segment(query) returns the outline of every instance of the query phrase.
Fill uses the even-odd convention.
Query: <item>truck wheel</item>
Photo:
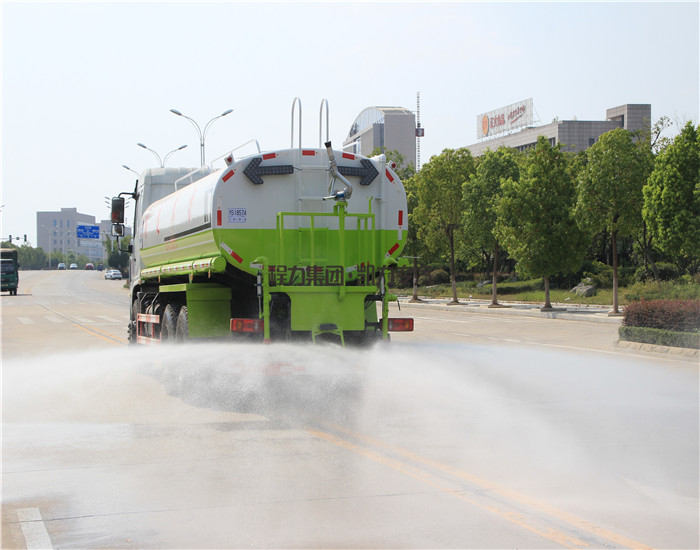
[[[176,338],[176,326],[178,318],[178,305],[167,304],[165,308],[161,322],[161,328],[160,333],[162,342],[174,341]]]
[[[134,300],[132,304],[132,314],[130,322],[128,328],[128,340],[131,345],[137,342],[138,332],[138,325],[137,316],[139,312],[139,304],[138,300]]]
[[[186,341],[189,337],[189,330],[188,321],[187,306],[181,306],[177,320],[175,339],[178,341]]]

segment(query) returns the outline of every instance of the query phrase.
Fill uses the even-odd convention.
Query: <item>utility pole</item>
[[[424,135],[424,130],[421,126],[420,117],[420,92],[417,92],[417,99],[416,120],[417,124],[415,133],[416,139],[416,172],[420,171],[420,140]]]

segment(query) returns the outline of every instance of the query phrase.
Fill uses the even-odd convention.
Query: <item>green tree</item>
[[[700,127],[696,128],[689,122],[670,144],[655,158],[653,170],[643,189],[644,202],[643,217],[657,245],[664,253],[676,257],[685,268],[700,259],[700,142],[698,138]]]
[[[47,266],[48,262],[48,258],[47,255],[42,248],[35,248],[25,244],[19,247],[19,262],[23,269],[39,270]]]
[[[418,225],[415,212],[418,205],[417,182],[415,176],[402,181],[403,182],[407,197],[408,220],[408,233],[404,250],[404,257],[411,259],[411,263],[413,267],[413,292],[412,301],[420,301],[417,296],[418,288],[417,284],[419,273],[419,260],[424,261],[430,261],[430,251],[422,240],[418,238]]]
[[[431,157],[430,161],[424,165],[416,177],[416,192],[418,203],[414,212],[414,219],[418,227],[418,238],[424,241],[426,246],[433,250],[449,254],[453,299],[451,303],[458,303],[456,285],[455,258],[455,248],[462,235],[462,187],[474,171],[474,161],[469,150],[465,148],[455,149],[446,149],[439,155]]]
[[[576,192],[572,181],[569,162],[560,145],[552,146],[545,137],[540,136],[535,149],[528,153],[518,182],[510,178],[502,184],[502,196],[497,207],[497,231],[507,251],[517,262],[517,270],[524,275],[544,278],[545,304],[542,310],[551,310],[549,287],[549,277],[556,274],[572,272],[580,268],[586,249],[586,242],[583,234],[574,221],[573,208],[576,198]]]
[[[497,278],[500,244],[496,228],[498,214],[497,207],[501,197],[501,184],[507,180],[518,181],[520,172],[517,154],[513,149],[501,147],[495,151],[488,150],[479,159],[477,169],[464,184],[462,189],[463,215],[463,228],[468,242],[472,245],[492,252],[493,260],[492,289],[492,306],[498,306],[497,295]]]
[[[589,234],[606,231],[610,234],[612,249],[613,271],[613,314],[619,314],[618,297],[618,238],[630,235],[640,227],[643,198],[642,189],[644,182],[645,161],[643,148],[636,145],[629,132],[623,129],[616,129],[601,135],[598,142],[586,150],[587,164],[580,172],[577,184],[577,198],[575,213],[577,222],[582,229]]]
[[[413,177],[417,173],[413,163],[406,163],[404,156],[396,150],[383,151],[381,147],[375,147],[369,157],[377,156],[383,153],[386,157],[387,161],[393,161],[397,165],[394,171],[399,177],[403,181]]]
[[[116,238],[112,239],[107,238],[103,240],[103,245],[107,253],[107,265],[113,268],[122,270],[129,266],[129,253],[127,252],[129,244],[131,241],[131,236],[120,237],[118,242]]]

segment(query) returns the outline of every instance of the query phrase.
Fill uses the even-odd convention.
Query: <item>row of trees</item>
[[[69,250],[65,255],[62,251],[56,250],[49,255],[40,247],[32,247],[27,244],[18,247],[8,241],[0,243],[1,248],[17,248],[18,252],[18,259],[22,269],[33,270],[56,268],[59,263],[77,263],[81,269],[92,260],[86,256]],[[128,267],[129,255],[125,252],[131,237],[120,238],[119,249],[116,245],[116,240],[104,239],[103,245],[107,254],[107,266],[122,270]]]
[[[539,138],[535,147],[524,153],[503,147],[475,159],[467,148],[447,149],[424,165],[420,173],[404,169],[402,174],[409,199],[409,239],[406,256],[420,256],[428,262],[446,258],[451,274],[453,302],[457,302],[455,259],[476,251],[488,251],[493,261],[492,305],[497,306],[497,274],[500,254],[506,253],[514,262],[519,275],[544,278],[546,301],[545,308],[551,308],[549,297],[549,280],[553,275],[578,271],[592,245],[602,235],[608,239],[612,248],[614,313],[618,313],[618,245],[621,238],[634,238],[644,258],[656,275],[655,258],[666,256],[694,273],[700,264],[700,128],[688,123],[673,141],[658,138],[669,125],[668,119],[663,118],[646,134],[633,134],[621,128],[608,132],[586,151],[576,154],[562,152],[561,144],[553,145],[544,137]]]

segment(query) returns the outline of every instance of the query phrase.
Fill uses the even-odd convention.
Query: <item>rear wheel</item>
[[[176,341],[186,341],[189,337],[189,330],[188,321],[187,306],[182,306],[179,311],[179,314],[177,318],[177,323],[175,337]]]
[[[175,304],[167,304],[164,311],[161,322],[161,342],[166,342],[176,340],[176,335],[178,316],[178,306]]]
[[[139,313],[139,304],[138,300],[134,300],[132,304],[132,315],[130,323],[128,329],[128,339],[129,343],[133,344],[137,342],[138,336],[138,322],[137,317]]]

